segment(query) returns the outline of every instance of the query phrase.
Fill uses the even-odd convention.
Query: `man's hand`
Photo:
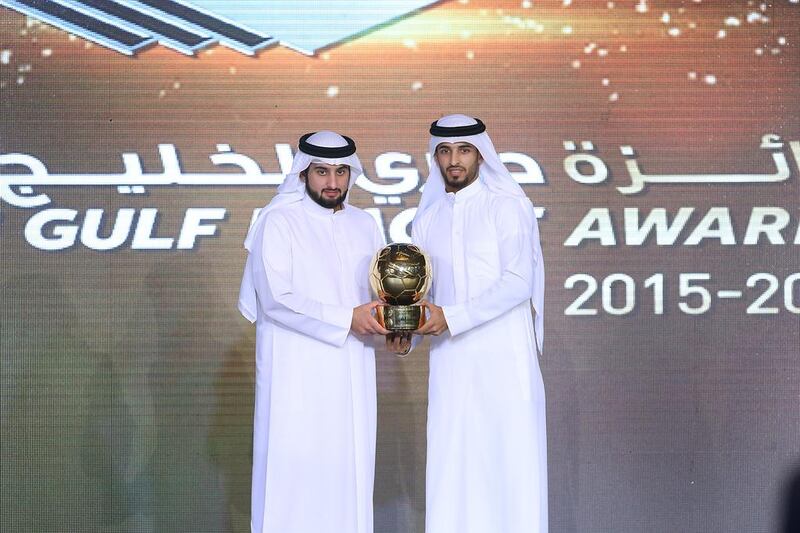
[[[373,311],[378,307],[385,305],[380,301],[373,301],[354,308],[351,323],[351,330],[357,334],[362,335],[386,335],[391,332],[382,327],[373,314]]]
[[[411,348],[411,343],[412,333],[397,333],[393,332],[386,335],[386,350],[401,356],[404,356],[408,354]]]
[[[425,324],[414,332],[420,335],[428,335],[428,334],[437,336],[449,329],[442,307],[423,300],[418,303],[430,313]]]

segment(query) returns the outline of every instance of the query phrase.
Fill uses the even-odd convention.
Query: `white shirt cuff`
[[[455,336],[471,329],[471,322],[468,315],[466,307],[462,305],[454,305],[450,306],[444,306],[442,307],[448,326],[449,331],[451,336]]]

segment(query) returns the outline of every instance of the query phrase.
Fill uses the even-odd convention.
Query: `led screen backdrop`
[[[2,431],[0,527],[3,531],[248,531],[255,331],[235,310],[245,253],[241,244],[254,212],[272,197],[302,133],[330,127],[354,137],[366,169],[350,196],[373,215],[391,241],[405,241],[427,170],[427,126],[442,114],[461,112],[481,117],[509,168],[538,207],[547,272],[545,351],[541,361],[547,395],[551,532],[773,531],[778,527],[783,485],[800,458],[800,33],[800,2],[603,1],[287,2],[277,1],[197,2],[0,1],[0,388]],[[375,496],[376,532],[423,532],[427,353],[425,344],[406,359],[378,353],[379,419]]]

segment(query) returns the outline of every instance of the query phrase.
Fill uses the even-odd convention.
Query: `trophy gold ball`
[[[416,330],[425,323],[425,314],[423,308],[415,304],[424,298],[430,285],[432,273],[430,259],[419,247],[411,244],[394,243],[383,248],[374,256],[370,269],[370,285],[377,296],[385,305],[377,309],[377,319],[387,330],[398,332],[408,332]]]

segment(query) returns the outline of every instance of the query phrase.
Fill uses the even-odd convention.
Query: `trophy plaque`
[[[377,308],[377,320],[385,328],[394,332],[408,332],[416,330],[425,323],[425,314],[423,308],[415,304],[424,297],[430,285],[432,275],[430,259],[419,247],[409,244],[399,244],[395,243],[387,246],[380,250],[373,259],[370,269],[370,284],[376,295],[387,305]]]

